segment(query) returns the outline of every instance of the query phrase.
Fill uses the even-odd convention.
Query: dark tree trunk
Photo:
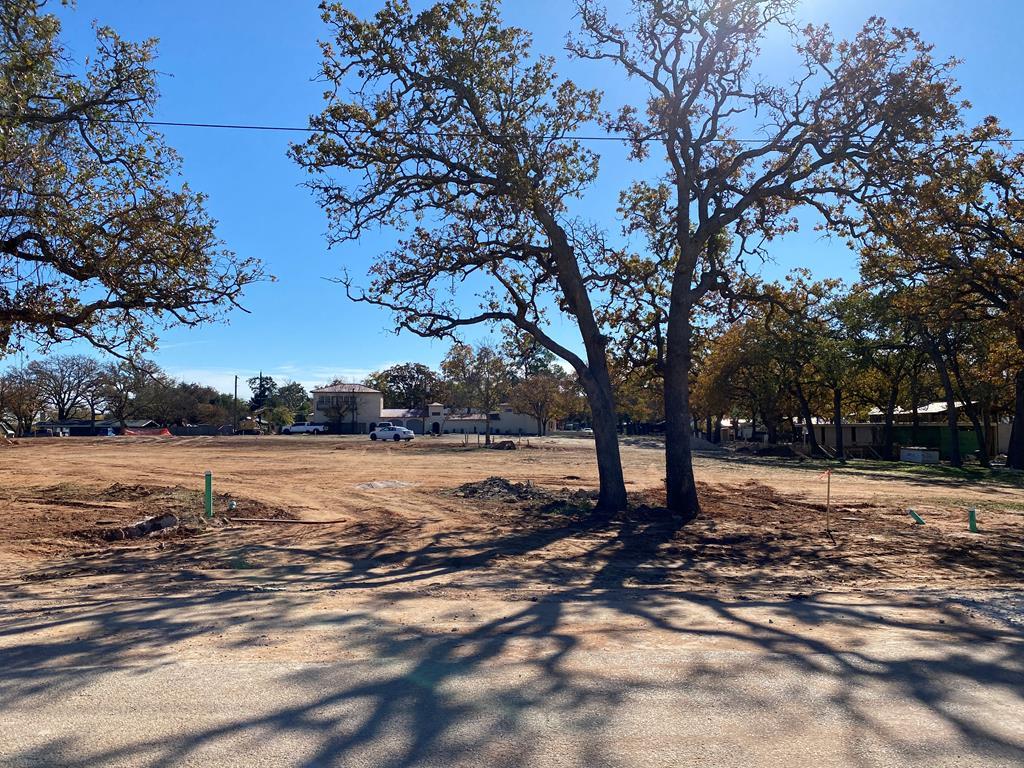
[[[916,363],[912,369],[910,383],[910,393],[912,410],[911,431],[911,441],[915,447],[920,443],[919,430],[920,432],[920,419],[918,409],[920,397],[919,374],[919,367]]]
[[[959,428],[956,407],[956,394],[946,364],[935,342],[929,341],[928,346],[929,353],[938,372],[945,396],[947,408],[947,424],[949,429],[951,441],[950,450],[950,462],[955,467],[962,467],[963,461],[960,448],[959,435]]]
[[[1024,368],[1017,370],[1015,377],[1015,401],[1014,414],[1007,454],[1007,467],[1015,469],[1024,469]],[[1024,328],[1020,328],[1016,330],[1016,342],[1019,349],[1024,353]]]
[[[1017,371],[1015,378],[1015,404],[1013,421],[1007,453],[1007,467],[1015,469],[1024,469],[1024,368]]]
[[[976,407],[971,400],[969,392],[963,380],[958,362],[951,348],[949,354],[949,365],[961,394],[962,406],[972,425],[979,446],[978,455],[979,460],[983,467],[991,467],[987,442],[987,436],[981,424]]]
[[[839,386],[833,389],[833,413],[836,454],[837,458],[841,460],[845,459],[843,435],[842,400],[842,390]]]
[[[978,458],[982,466],[988,468],[991,466],[986,433],[981,423],[976,409],[965,400],[963,406],[972,425],[979,447],[978,454]]]
[[[681,306],[674,306],[668,322],[665,359],[664,398],[666,425],[666,492],[668,509],[688,522],[699,514],[699,502],[693,472],[690,432],[689,382],[691,363],[691,325],[689,305],[682,301]]]
[[[808,401],[800,383],[798,381],[795,386],[795,393],[800,407],[801,413],[803,419],[807,430],[811,453],[812,458],[816,453],[820,454],[823,453],[817,439],[814,429],[813,417],[809,405]]]
[[[709,443],[712,439],[712,418],[709,414],[705,419],[705,436]]]
[[[610,381],[606,366],[599,377],[588,371],[586,375],[581,377],[581,381],[587,394],[590,405],[600,485],[599,496],[596,507],[598,511],[611,512],[623,510],[628,506],[621,463],[617,430],[617,416]]]
[[[886,405],[884,416],[883,437],[883,459],[890,461],[895,460],[894,450],[894,412],[897,404],[899,388],[897,383],[890,388],[889,395]]]
[[[722,440],[722,423],[723,415],[718,415],[715,420],[714,428],[713,441],[716,444],[721,444]]]
[[[571,354],[537,327],[520,318],[521,328],[529,333],[544,347],[572,363],[587,394],[591,412],[600,487],[596,511],[613,512],[627,509],[627,498],[620,456],[617,427],[618,421],[607,358],[607,341],[596,320],[588,292],[568,237],[549,211],[538,205],[534,211],[550,242],[557,269],[557,280],[569,311],[576,319],[586,354],[586,362]]]

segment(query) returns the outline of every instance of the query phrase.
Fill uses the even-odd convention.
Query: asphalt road
[[[856,613],[837,611],[833,600],[792,603],[798,625],[776,606],[724,609],[713,601],[700,604],[690,618],[701,636],[688,638],[681,613],[668,636],[653,626],[629,631],[603,625],[598,642],[560,606],[563,625],[538,626],[554,608],[535,601],[503,622],[425,632],[417,627],[402,634],[369,616],[352,633],[337,659],[311,663],[292,650],[257,660],[233,641],[175,656],[148,644],[144,653],[128,653],[137,632],[136,652],[146,641],[147,626],[119,626],[121,651],[99,664],[66,664],[39,632],[19,636],[15,623],[0,643],[0,765],[7,766],[480,766],[823,766],[1024,766],[1024,647],[1018,628],[1002,625],[946,630],[953,619],[923,618],[891,602],[888,612]],[[305,622],[309,643],[324,642]],[[711,624],[700,616],[713,612],[722,617]],[[737,624],[755,639],[744,640]]]

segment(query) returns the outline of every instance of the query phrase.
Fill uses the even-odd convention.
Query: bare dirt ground
[[[516,451],[477,450],[452,437],[385,446],[354,437],[30,439],[0,450],[0,670],[0,765],[678,765],[698,754],[714,765],[1017,765],[1024,762],[1024,604],[1020,589],[1024,544],[1024,488],[1019,477],[852,462],[832,473],[831,537],[825,533],[825,475],[817,463],[718,455],[697,458],[704,513],[686,527],[662,511],[662,453],[642,440],[622,447],[632,510],[603,518],[589,512],[597,477],[589,441],[565,438],[532,439]],[[166,512],[180,517],[181,527],[132,540],[108,541],[101,532]],[[205,469],[214,472],[215,519],[204,521],[200,493]],[[181,712],[197,696],[240,711]],[[967,531],[967,508],[977,507],[981,533]],[[924,516],[925,526],[914,525],[908,506]]]
[[[408,445],[382,445],[356,438],[197,438],[43,439],[23,442],[0,453],[0,576],[30,582],[101,575],[114,569],[119,575],[260,569],[262,578],[294,580],[302,568],[311,581],[325,565],[335,579],[338,559],[390,569],[429,558],[437,573],[488,581],[527,569],[545,583],[671,584],[687,588],[758,588],[825,589],[953,583],[959,587],[1015,584],[1023,554],[1024,489],[1013,476],[982,481],[925,470],[896,472],[853,461],[832,475],[830,537],[826,534],[826,478],[817,464],[711,455],[696,460],[705,513],[685,528],[661,510],[661,451],[624,445],[624,463],[635,510],[608,520],[591,516],[587,495],[597,487],[591,446],[588,441],[559,438],[533,439],[514,452],[466,448],[458,438],[423,439]],[[175,531],[126,542],[107,543],[95,532],[168,511],[183,514],[190,524]],[[526,494],[486,487],[477,494],[457,490],[492,476],[531,486]],[[216,498],[214,521],[201,521],[203,472],[214,471]],[[231,518],[292,518],[332,525],[232,525]],[[977,507],[983,535],[967,531],[967,508]],[[915,525],[906,511],[910,506],[926,519],[925,526]]]

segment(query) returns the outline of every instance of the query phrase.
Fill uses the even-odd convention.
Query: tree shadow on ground
[[[43,709],[114,682],[125,690],[153,673],[186,687],[203,684],[174,677],[188,648],[201,644],[214,655],[187,669],[187,675],[211,674],[259,639],[315,633],[320,661],[266,667],[246,662],[229,675],[249,677],[282,695],[243,695],[229,716],[189,718],[185,728],[133,723],[106,746],[82,732],[82,724],[0,754],[10,764],[56,764],[68,766],[210,764],[255,748],[274,764],[306,765],[567,765],[638,764],[637,719],[655,719],[655,762],[685,761],[694,745],[674,740],[708,734],[701,753],[723,764],[750,764],[729,740],[715,747],[713,726],[686,728],[692,719],[731,722],[736,730],[757,733],[756,712],[814,716],[815,707],[841,722],[842,743],[827,748],[850,764],[876,765],[879,754],[897,754],[900,764],[935,764],[938,747],[879,717],[879,703],[895,702],[918,723],[927,722],[961,745],[969,762],[1024,763],[1019,717],[1024,708],[1024,636],[1012,620],[980,621],[969,612],[979,606],[946,598],[866,598],[851,602],[811,593],[721,596],[680,591],[671,578],[706,566],[706,544],[680,545],[678,521],[651,510],[619,518],[532,512],[488,537],[464,531],[424,532],[417,523],[390,523],[335,544],[320,540],[288,549],[293,564],[268,571],[281,593],[251,584],[177,583],[169,593],[76,595],[22,611],[13,599],[0,622],[0,712],[33,718]],[[428,623],[403,620],[403,609],[425,599],[432,591],[462,619]],[[906,648],[838,641],[837,637],[871,631],[915,638]],[[473,619],[473,594],[502,595],[506,610]],[[985,701],[997,701],[1017,724],[973,717]],[[356,604],[314,610],[317,598],[340,593],[360,598]],[[771,563],[771,540],[757,557]],[[786,722],[791,729],[814,728],[813,723]],[[777,680],[796,687],[780,696]],[[124,553],[128,573],[137,554]]]
[[[836,473],[847,473],[852,477],[867,480],[885,480],[903,482],[919,485],[947,487],[952,490],[969,486],[973,492],[985,492],[998,493],[1002,490],[1024,488],[1024,474],[1018,471],[986,469],[980,466],[959,468],[945,465],[909,465],[905,463],[860,459],[848,459],[844,462],[814,458],[785,458],[726,452],[701,454],[701,460],[769,469],[779,468],[816,474],[830,468]]]

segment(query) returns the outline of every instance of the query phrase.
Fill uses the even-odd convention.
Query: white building
[[[431,403],[424,409],[388,409],[383,407],[383,396],[381,392],[360,384],[337,384],[312,390],[314,411],[310,420],[328,426],[331,432],[338,434],[367,434],[383,421],[408,428],[419,434],[430,432],[437,434],[484,434],[489,420],[491,433],[497,435],[536,435],[538,431],[537,419],[529,415],[516,412],[510,405],[504,404],[486,416],[478,412],[455,412],[438,402]],[[549,420],[548,429],[555,429],[554,420]]]

